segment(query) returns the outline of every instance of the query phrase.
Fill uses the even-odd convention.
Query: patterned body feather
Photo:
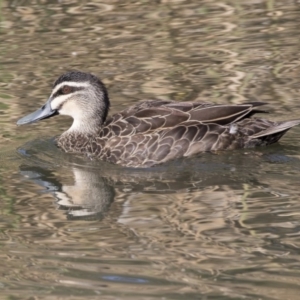
[[[58,146],[67,152],[84,153],[90,156],[128,167],[148,167],[177,158],[191,156],[202,152],[254,147],[271,144],[279,140],[282,135],[290,128],[299,124],[300,120],[281,122],[274,122],[263,119],[250,119],[249,117],[256,113],[264,112],[255,108],[266,103],[255,102],[238,105],[217,105],[209,103],[191,102],[180,102],[153,100],[146,100],[135,105],[108,118],[99,131],[97,135],[84,135],[74,132],[66,132],[57,139]]]

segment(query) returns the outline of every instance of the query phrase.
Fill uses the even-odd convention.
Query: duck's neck
[[[97,121],[93,119],[91,119],[87,122],[88,121],[82,121],[79,119],[75,119],[72,125],[63,135],[65,134],[80,135],[89,137],[97,135],[97,134],[102,126],[102,122]]]

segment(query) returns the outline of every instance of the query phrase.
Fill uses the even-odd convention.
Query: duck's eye
[[[67,94],[71,93],[72,90],[70,86],[64,86],[62,89],[62,93],[65,94]]]

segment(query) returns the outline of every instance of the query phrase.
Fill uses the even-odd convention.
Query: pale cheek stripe
[[[51,101],[50,105],[53,110],[58,109],[69,97],[69,95],[62,95],[60,96],[59,96],[55,98]]]
[[[50,106],[51,104],[51,109],[55,110],[56,109],[57,109],[63,105],[63,103],[70,99],[72,97],[77,95],[81,93],[81,91],[76,91],[76,92],[66,95],[62,95],[58,96],[52,100]]]

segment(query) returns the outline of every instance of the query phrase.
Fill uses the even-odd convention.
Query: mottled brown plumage
[[[254,102],[237,105],[218,105],[209,103],[191,102],[180,102],[157,100],[145,100],[106,119],[109,103],[105,87],[96,77],[90,74],[79,72],[70,72],[61,76],[54,85],[52,94],[43,109],[48,106],[51,115],[57,113],[70,115],[75,119],[72,127],[57,139],[57,145],[67,152],[84,154],[91,158],[96,158],[129,167],[148,167],[177,158],[191,156],[202,152],[243,148],[247,148],[271,144],[278,141],[287,130],[300,123],[300,120],[277,122],[262,119],[250,118],[253,114],[261,112],[257,107],[265,104],[261,102]],[[29,123],[46,117],[39,111],[19,120],[19,124]],[[45,116],[49,118],[49,110]],[[64,94],[63,88],[68,92]]]

